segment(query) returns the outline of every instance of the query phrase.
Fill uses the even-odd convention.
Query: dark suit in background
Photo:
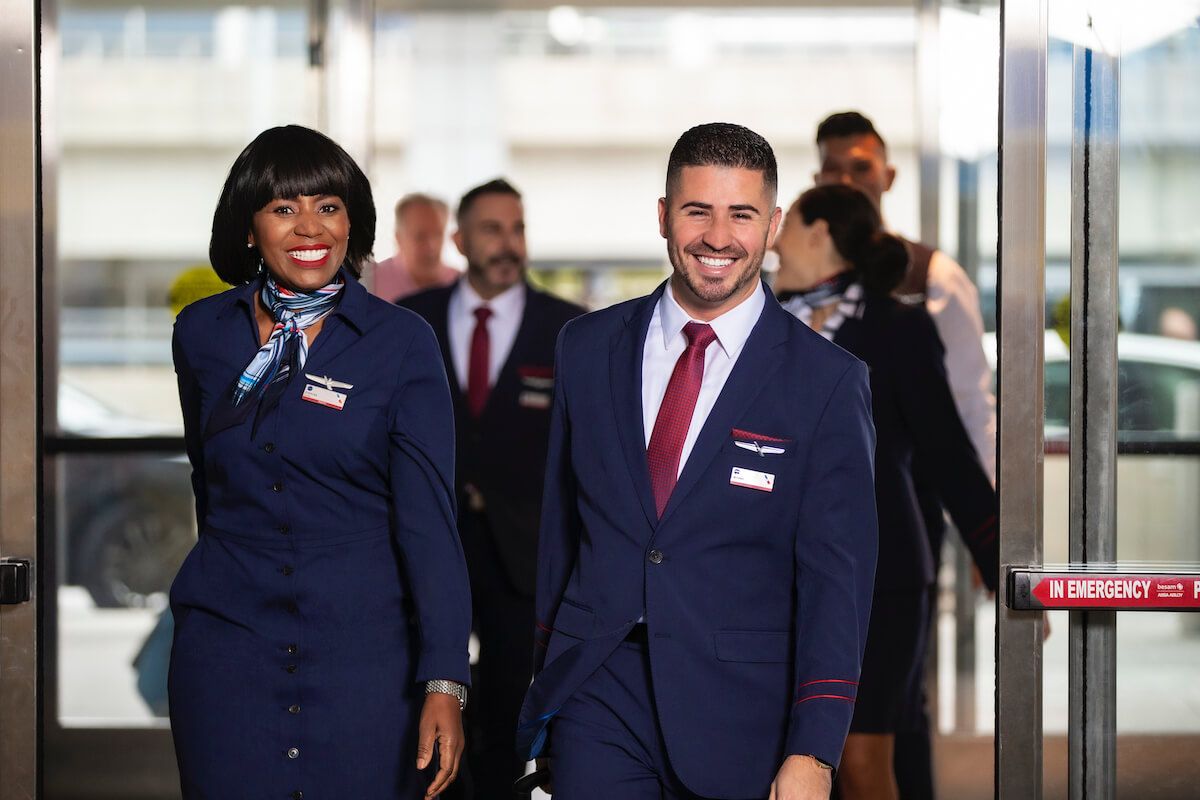
[[[478,418],[468,411],[465,388],[459,385],[449,341],[449,307],[456,286],[426,291],[399,301],[429,321],[437,336],[450,382],[456,428],[456,492],[459,505],[459,529],[470,573],[474,602],[474,629],[481,647],[468,715],[468,728],[475,733],[470,751],[470,772],[479,798],[508,797],[511,782],[523,772],[525,762],[516,755],[514,739],[517,716],[532,674],[531,658],[538,531],[553,392],[554,347],[561,327],[585,309],[527,285],[523,315],[513,344]]]

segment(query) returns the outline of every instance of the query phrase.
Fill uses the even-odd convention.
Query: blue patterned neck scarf
[[[254,414],[251,438],[256,436],[260,423],[279,401],[292,376],[301,370],[308,356],[308,344],[303,331],[325,318],[338,304],[347,281],[340,274],[334,282],[313,292],[295,292],[279,286],[267,275],[259,292],[262,303],[276,321],[267,340],[227,391],[228,402],[218,402],[209,417],[205,431],[206,438],[242,423]]]
[[[276,321],[267,342],[257,351],[233,387],[232,405],[236,407],[253,393],[264,391],[275,382],[288,380],[293,369],[298,370],[303,367],[308,355],[308,342],[302,331],[321,321],[336,307],[345,284],[339,276],[334,282],[312,292],[296,292],[280,286],[268,275],[259,295],[264,306]]]
[[[803,290],[787,290],[777,293],[777,299],[790,311],[802,307],[817,309],[839,302],[846,291],[856,280],[857,274],[853,271],[843,271],[813,286]]]

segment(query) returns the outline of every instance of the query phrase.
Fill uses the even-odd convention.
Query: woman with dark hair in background
[[[170,590],[176,628],[169,678],[171,720],[184,798],[343,798],[388,800],[436,795],[454,779],[463,747],[461,712],[468,678],[469,586],[455,524],[453,492],[453,424],[447,380],[433,331],[417,316],[369,295],[357,280],[375,238],[375,213],[367,178],[340,146],[314,130],[289,126],[266,130],[241,153],[231,169],[214,216],[209,256],[219,276],[235,288],[188,306],[177,319],[173,344],[200,535]],[[438,769],[427,786],[417,772]]]
[[[876,492],[880,543],[872,613],[854,713],[837,780],[841,800],[894,800],[897,796],[892,759],[894,735],[906,722],[921,672],[929,629],[929,588],[934,578],[929,541],[913,484],[911,465],[917,455],[928,470],[990,589],[994,589],[998,578],[997,497],[956,411],[943,366],[943,346],[925,308],[901,304],[889,295],[905,274],[909,258],[904,242],[884,231],[878,210],[865,194],[847,185],[826,185],[804,192],[789,210],[775,244],[781,262],[774,288],[783,306],[815,330],[868,363],[876,437]]]

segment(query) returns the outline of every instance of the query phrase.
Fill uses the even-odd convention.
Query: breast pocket
[[[740,428],[731,429],[730,438],[731,446],[738,454],[755,456],[764,459],[790,459],[794,458],[798,449],[796,440],[790,437],[768,434]]]
[[[548,411],[552,404],[554,380],[553,366],[524,365],[517,368],[520,384],[518,396],[518,406],[522,408],[537,411]]]

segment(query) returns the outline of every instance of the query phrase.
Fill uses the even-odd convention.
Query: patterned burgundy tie
[[[488,306],[480,306],[473,311],[476,323],[471,340],[468,366],[467,399],[468,408],[472,416],[479,418],[486,404],[490,389],[489,383],[490,363],[490,339],[486,321],[494,314]]]
[[[704,371],[706,349],[718,337],[709,325],[689,321],[682,330],[689,343],[676,363],[659,410],[647,450],[650,477],[658,515],[661,518],[678,478],[680,459],[700,390]]]

